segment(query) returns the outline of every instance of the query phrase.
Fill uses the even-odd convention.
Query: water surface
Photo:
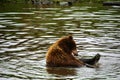
[[[120,23],[120,7],[116,6],[102,6],[101,4],[95,3],[94,4],[90,3],[76,3],[72,5],[74,6],[59,6],[55,5],[49,6],[48,5],[42,6],[37,6],[22,4],[13,4],[15,5],[8,3],[10,4],[4,4],[0,5],[0,80],[38,80],[42,79],[45,80],[62,79],[85,80],[119,80],[120,78]],[[79,55],[84,56],[93,56],[98,53],[101,54],[101,58],[99,62],[101,64],[99,68],[89,68],[85,67],[79,68],[49,68],[45,67],[45,55],[49,46],[61,37],[66,35],[70,33],[71,34],[72,34],[77,44],[77,48],[79,52]]]

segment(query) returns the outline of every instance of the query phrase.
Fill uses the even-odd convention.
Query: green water
[[[1,4],[0,7],[0,80],[46,80],[61,79],[66,80],[64,79],[77,80],[119,80],[120,78],[120,24],[120,7],[116,6],[102,6],[102,4],[94,3],[76,3],[71,6],[44,5],[44,6],[37,5],[19,4],[13,4],[8,3],[4,4]],[[93,56],[98,53],[101,54],[101,58],[99,62],[101,64],[99,68],[89,68],[85,67],[77,68],[47,68],[45,65],[45,55],[49,46],[61,37],[66,35],[70,33],[71,34],[72,34],[77,44],[77,48],[79,52],[79,55],[86,56]]]

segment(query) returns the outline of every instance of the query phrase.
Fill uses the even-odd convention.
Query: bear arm
[[[74,67],[80,67],[84,65],[84,63],[80,61],[75,59],[76,60],[72,60],[67,63]]]

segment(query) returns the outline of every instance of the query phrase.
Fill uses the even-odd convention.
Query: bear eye
[[[70,48],[71,49],[76,49],[76,45],[74,41],[71,42],[71,40],[68,44],[68,45]]]

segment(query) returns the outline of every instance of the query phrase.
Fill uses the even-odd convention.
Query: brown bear
[[[70,35],[68,36],[62,37],[62,38],[58,40],[51,46],[50,47],[48,50],[47,54],[46,55],[46,65],[50,67],[80,67],[86,64],[81,60],[76,59],[74,56],[74,55],[78,55],[77,52],[76,45],[75,41],[74,41],[72,36]]]

